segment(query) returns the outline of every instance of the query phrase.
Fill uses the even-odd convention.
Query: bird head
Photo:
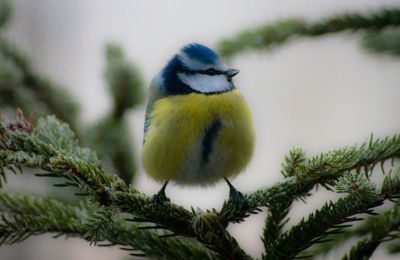
[[[159,76],[161,81],[159,86],[162,92],[167,95],[187,94],[195,92],[196,93],[212,94],[226,92],[232,90],[234,86],[232,79],[235,75],[239,73],[239,70],[226,68],[223,63],[219,55],[211,49],[203,45],[197,43],[193,43],[185,46],[173,57],[163,69]]]

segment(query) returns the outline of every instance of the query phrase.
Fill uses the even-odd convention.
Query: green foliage
[[[241,220],[249,214],[257,212],[260,207],[269,207],[280,201],[292,201],[296,199],[302,199],[308,196],[311,189],[317,184],[327,185],[332,184],[334,180],[351,171],[357,171],[362,168],[368,169],[368,173],[376,164],[384,163],[388,159],[400,156],[400,135],[395,136],[373,141],[372,138],[369,142],[356,146],[335,150],[306,159],[293,170],[293,177],[287,177],[281,182],[270,187],[253,192],[254,193],[244,195],[246,199],[244,203],[238,207],[232,204],[228,201],[223,206],[221,213],[222,218],[226,223],[232,221],[236,222]]]
[[[0,195],[0,208],[1,212],[0,233],[0,244],[11,244],[20,242],[31,236],[49,232],[57,235],[72,236],[77,236],[80,231],[80,223],[87,215],[91,215],[97,209],[84,201],[77,206],[68,205],[64,203],[50,199],[44,198],[37,198],[32,196],[1,192]]]
[[[111,216],[112,211],[106,208],[102,208],[94,204],[87,201],[80,202],[78,205],[72,205],[52,199],[11,193],[0,193],[0,244],[11,244],[18,243],[30,237],[46,233],[53,233],[55,237],[65,236],[68,237],[80,237],[91,242],[102,242],[101,246],[122,246],[127,250],[131,251],[133,255],[137,255],[143,252],[147,255],[161,259],[170,259],[174,256],[178,259],[190,259],[194,257],[200,257],[197,259],[214,259],[213,253],[208,251],[200,245],[194,242],[184,238],[172,238],[160,239],[159,237],[164,232],[154,230],[144,229],[140,226],[131,224],[123,220],[123,216],[116,214]]]
[[[35,103],[36,97],[34,92],[29,89],[24,89],[24,91],[18,91],[23,84],[23,75],[13,62],[5,58],[0,51],[0,60],[2,61],[0,65],[0,107],[3,109],[13,104],[18,104],[18,107],[25,111],[45,111],[45,109],[42,105],[38,105]]]
[[[307,220],[303,220],[286,232],[278,239],[270,242],[265,259],[291,259],[295,257],[302,251],[313,244],[331,241],[332,235],[342,232],[342,229],[350,227],[348,223],[362,219],[354,215],[363,213],[375,215],[371,209],[382,204],[384,198],[395,198],[400,194],[398,189],[390,189],[390,192],[378,192],[375,188],[373,184],[369,182],[364,173],[356,173],[352,175],[350,174],[343,176],[336,181],[336,190],[350,194],[347,197],[339,199],[336,203],[329,202],[310,216]],[[375,247],[371,252],[383,241],[375,242]],[[365,247],[365,243],[361,243],[360,246]],[[393,220],[388,222],[393,224]],[[362,259],[360,258],[350,258],[353,259]],[[353,250],[350,254],[354,254]]]
[[[269,203],[269,210],[265,222],[264,230],[262,238],[264,245],[265,251],[269,252],[275,241],[281,236],[283,227],[287,223],[289,219],[285,219],[289,212],[293,201],[297,198],[302,198],[301,194],[300,196],[293,196],[289,197],[285,200],[277,200],[272,203]],[[295,176],[295,172],[298,167],[303,164],[306,160],[305,152],[299,148],[294,149],[290,150],[288,155],[284,159],[284,163],[282,163],[282,170],[281,172],[283,176],[288,177]],[[304,194],[305,196],[308,194]]]
[[[336,191],[339,193],[348,193],[355,196],[363,196],[371,200],[375,200],[379,197],[376,192],[375,186],[371,184],[367,177],[366,173],[357,172],[353,174],[346,174],[339,178],[336,184]]]
[[[298,37],[312,37],[352,30],[371,31],[376,34],[376,32],[387,27],[400,25],[400,10],[395,8],[388,8],[370,12],[360,13],[355,12],[339,14],[313,21],[307,21],[304,19],[288,19],[266,24],[253,29],[245,30],[230,38],[225,39],[219,42],[219,52],[225,57],[230,57],[244,51],[253,50],[269,50],[282,45],[292,39]],[[385,41],[373,39],[369,35],[364,41],[364,45],[371,49],[392,49],[396,44],[397,35],[392,35],[385,34]],[[389,37],[393,38],[388,41]]]
[[[351,216],[361,213],[368,213],[368,208],[380,205],[377,202],[364,200],[353,196],[349,196],[334,203],[331,202],[324,205],[321,209],[310,215],[307,220],[304,219],[298,224],[283,234],[280,238],[273,242],[264,256],[263,259],[292,259],[305,249],[315,243],[321,243],[326,236],[330,234],[335,233],[348,226],[342,224],[357,220],[357,218]]]
[[[13,43],[9,41],[0,33],[0,57],[2,61],[0,64],[0,94],[2,94],[0,100],[0,107],[21,107],[30,111],[35,111],[38,115],[53,114],[64,121],[68,122],[73,129],[77,130],[77,125],[78,105],[69,93],[64,89],[56,85],[46,78],[38,74],[32,69],[28,58],[17,49]]]
[[[95,164],[100,164],[95,153],[89,149],[85,148],[78,147],[78,141],[67,123],[63,123],[58,120],[53,116],[48,116],[48,117],[39,119],[38,123],[33,132],[35,133],[34,137],[39,141],[47,144],[50,148],[50,149],[59,151],[60,153],[64,153],[71,154],[82,160]]]
[[[144,95],[143,82],[141,75],[135,65],[126,59],[121,47],[113,43],[106,46],[106,65],[104,74],[109,86],[109,89],[113,98],[113,108],[111,113],[100,120],[92,126],[86,131],[85,138],[86,143],[91,147],[95,149],[103,163],[103,165],[107,170],[116,172],[127,184],[131,184],[136,172],[136,161],[132,141],[132,137],[130,136],[128,124],[123,115],[130,109],[137,107],[142,101]]]
[[[0,88],[0,106],[6,113],[8,108],[13,110],[18,107],[25,111],[34,111],[38,115],[54,114],[63,121],[69,124],[76,134],[80,137],[80,141],[95,149],[108,171],[117,172],[126,183],[131,183],[136,173],[135,155],[132,144],[126,140],[133,139],[129,135],[129,129],[123,116],[129,109],[139,107],[144,95],[143,81],[140,72],[132,62],[128,61],[120,47],[116,44],[108,44],[105,51],[106,65],[104,75],[109,87],[110,92],[113,98],[113,109],[108,115],[93,126],[89,127],[82,126],[78,116],[79,112],[78,106],[70,93],[36,72],[32,67],[28,57],[12,42],[6,39],[5,35],[0,30]],[[11,5],[9,1],[0,0],[0,26],[5,26],[11,15]]]
[[[102,161],[102,165],[109,171],[118,173],[118,174],[127,184],[131,183],[135,175],[137,166],[136,165],[135,155],[132,142],[130,131],[125,120],[116,119],[112,117],[106,117],[88,129],[85,141],[95,150],[96,150],[99,156]]]
[[[111,43],[106,46],[106,59],[107,61],[104,75],[108,83],[110,91],[113,97],[113,103],[114,107],[113,116],[117,118],[121,117],[127,109],[132,108],[140,104],[142,101],[144,93],[143,88],[143,81],[139,72],[135,65],[126,59],[122,50],[116,43]]]
[[[262,239],[264,246],[266,252],[271,252],[274,248],[274,244],[277,239],[282,235],[282,230],[284,226],[288,221],[290,219],[285,219],[289,212],[292,202],[293,204],[293,199],[288,200],[284,201],[283,200],[270,205],[267,217],[266,216]]]
[[[305,153],[302,149],[298,148],[297,148],[290,150],[288,155],[284,157],[284,163],[282,163],[282,168],[283,168],[281,172],[284,177],[286,177],[295,176],[295,172],[297,167],[305,162],[306,158]]]
[[[12,8],[11,4],[9,0],[0,0],[0,28],[6,25],[10,18],[11,14]]]
[[[194,218],[193,224],[198,240],[204,243],[211,249],[217,252],[225,259],[251,259],[240,247],[234,238],[226,231],[221,222],[220,218],[214,210],[203,214],[197,214]]]
[[[178,243],[180,247],[184,247],[188,254],[227,259],[248,259],[249,257],[240,247],[236,241],[225,229],[230,222],[242,221],[251,214],[257,213],[263,207],[269,207],[263,239],[266,250],[263,257],[269,259],[290,259],[299,255],[307,248],[344,229],[349,228],[349,223],[361,219],[356,215],[364,213],[373,214],[372,209],[382,204],[385,199],[396,199],[400,194],[400,178],[399,171],[391,171],[386,177],[379,192],[369,178],[374,165],[399,156],[400,140],[399,136],[377,140],[370,140],[365,144],[324,153],[316,157],[306,158],[305,153],[298,149],[294,150],[287,156],[283,172],[290,172],[283,181],[272,186],[244,195],[243,201],[238,204],[230,200],[226,201],[220,211],[212,210],[205,213],[187,210],[172,203],[159,204],[125,183],[115,175],[110,174],[101,168],[96,158],[90,150],[79,147],[72,132],[66,124],[60,122],[52,116],[39,120],[37,127],[32,127],[32,122],[19,114],[16,120],[2,121],[0,125],[0,153],[3,171],[10,168],[23,170],[23,166],[45,170],[41,177],[62,177],[65,182],[57,186],[73,186],[79,189],[78,195],[89,196],[96,204],[90,205],[94,210],[81,221],[79,236],[94,244],[107,239],[113,245],[128,245],[129,250],[139,250],[150,256],[169,250],[164,243]],[[20,203],[29,217],[24,218],[4,215],[3,228],[9,243],[20,241],[33,234],[47,232],[54,232],[67,235],[77,235],[73,228],[63,231],[55,228],[57,223],[46,219],[46,223],[42,223],[52,209],[45,207],[40,209],[47,212],[39,217],[30,215],[30,210],[39,206],[30,206],[30,202],[26,201]],[[348,195],[335,203],[330,202],[283,233],[283,228],[292,203],[296,199],[305,199],[316,183],[326,185]],[[142,233],[136,230],[133,236],[115,227],[115,221],[122,214],[136,225],[143,223],[152,223],[153,225],[142,227],[149,232],[156,232],[158,236],[151,236],[152,243],[160,243],[160,248],[149,247],[149,235],[143,241],[135,236]],[[396,226],[394,219],[386,220],[391,225],[373,242],[379,245]],[[10,203],[4,203],[7,207],[0,211],[9,214]],[[127,225],[126,221],[118,220],[122,230]],[[127,242],[128,238],[139,242]],[[368,232],[376,232],[373,228]],[[18,230],[15,234],[10,230]],[[6,198],[8,202],[14,199]]]
[[[118,173],[127,184],[132,182],[136,171],[135,156],[132,142],[126,141],[133,139],[129,134],[129,129],[123,116],[129,109],[138,107],[142,102],[144,89],[142,77],[135,65],[126,58],[121,48],[116,44],[109,44],[106,49],[106,66],[104,74],[113,98],[113,108],[110,113],[97,123],[90,127],[83,126],[79,121],[79,112],[78,105],[67,90],[58,86],[45,77],[39,74],[32,68],[31,63],[25,54],[12,42],[7,39],[0,30],[0,108],[5,112],[10,109],[20,108],[24,111],[33,111],[38,115],[54,114],[69,125],[80,138],[80,141],[95,149],[102,160],[106,169]],[[11,14],[11,2],[2,0],[0,4],[0,26],[5,25]]]
[[[397,239],[399,235],[398,233],[393,233],[399,231],[399,206],[398,201],[392,208],[378,215],[370,215],[366,220],[356,227],[351,229],[342,230],[342,232],[337,234],[330,234],[326,237],[327,243],[314,245],[312,249],[303,253],[306,255],[325,255],[343,243],[353,238],[361,239],[354,245],[348,254],[344,256],[344,258],[351,259],[367,259],[381,243]],[[381,198],[392,199],[398,198],[400,194],[400,175],[398,171],[393,176],[391,174],[385,177],[380,189],[380,193],[379,195]],[[363,192],[367,189],[370,190],[365,193],[366,196],[370,196],[370,192],[375,189],[373,186],[367,187],[367,183],[361,184],[367,180],[365,178],[355,183],[358,185],[351,185],[352,188],[347,192],[354,193],[354,187],[360,187],[359,190]],[[397,243],[388,244],[389,253],[392,249],[395,254]],[[337,183],[337,187],[341,186],[347,182],[347,180],[341,180],[337,181],[345,183]],[[352,179],[358,179],[361,177],[356,177]],[[366,176],[361,174],[358,176]]]
[[[376,248],[379,244],[380,243],[371,239],[365,239],[363,240],[358,242],[355,246],[351,248],[350,252],[341,259],[346,260],[355,260],[362,259],[360,260],[368,259],[372,255]]]
[[[252,49],[274,48],[284,43],[291,37],[296,34],[305,30],[306,24],[304,20],[300,19],[288,19],[273,23],[250,30],[244,31],[239,33],[231,39],[225,39],[219,43],[219,53],[226,58],[231,56],[239,52]]]
[[[375,250],[382,242],[386,242],[394,240],[400,238],[400,206],[398,202],[393,208],[381,214],[381,215],[369,218],[359,229],[365,231],[362,233],[367,233],[368,236],[362,240],[352,247],[349,253],[342,258],[345,259],[368,259],[372,255]]]
[[[379,31],[371,31],[365,34],[360,44],[366,49],[372,52],[379,53],[389,54],[391,55],[400,56],[400,32],[398,28],[394,29],[390,29]]]
[[[34,71],[25,55],[0,33],[0,105],[5,108],[18,107],[43,114],[53,114],[57,116],[42,117],[35,123],[32,116],[26,119],[20,109],[15,120],[0,119],[0,175],[5,183],[8,172],[25,173],[27,168],[41,170],[36,176],[59,180],[55,187],[71,187],[71,192],[83,199],[78,202],[63,202],[54,199],[0,192],[0,244],[13,244],[43,233],[51,233],[56,236],[79,237],[96,246],[120,246],[132,255],[161,259],[251,259],[226,229],[230,223],[241,222],[251,215],[266,209],[268,211],[262,236],[264,246],[263,259],[288,259],[324,254],[340,243],[355,237],[357,241],[343,259],[368,259],[379,245],[386,242],[391,252],[399,253],[400,229],[399,209],[400,185],[400,172],[397,168],[400,155],[400,135],[367,141],[363,144],[331,151],[309,158],[302,149],[292,149],[284,159],[281,172],[283,179],[274,185],[245,194],[240,201],[226,200],[220,210],[189,210],[170,202],[159,204],[130,185],[135,172],[134,155],[125,116],[128,110],[140,105],[143,95],[143,84],[139,71],[125,56],[121,48],[115,44],[109,44],[106,49],[106,66],[104,75],[113,98],[113,109],[105,117],[85,131],[78,123],[77,107],[70,95]],[[314,21],[302,19],[288,19],[243,32],[219,45],[223,56],[231,56],[245,50],[258,49],[272,49],[300,36],[312,37],[332,33],[357,30],[364,34],[362,44],[367,50],[398,55],[398,32],[396,27],[400,24],[400,10],[394,8],[365,13],[346,13]],[[292,205],[295,200],[306,201],[313,188],[320,186],[344,195],[335,202],[330,201],[292,226],[286,226]],[[4,26],[10,15],[8,1],[0,1],[0,26]],[[374,183],[370,177],[378,171],[377,164],[384,175],[383,183]],[[81,147],[79,143],[85,143],[96,151],[98,155],[90,149]],[[78,142],[76,129],[84,139]],[[385,211],[375,209],[385,203]]]

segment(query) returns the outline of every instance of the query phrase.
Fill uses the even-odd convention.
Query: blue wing
[[[147,130],[150,127],[151,123],[151,115],[155,102],[165,96],[165,94],[161,91],[161,87],[162,81],[161,74],[159,74],[151,81],[149,91],[149,98],[146,110],[144,126],[144,132],[143,143],[145,142],[145,138]]]

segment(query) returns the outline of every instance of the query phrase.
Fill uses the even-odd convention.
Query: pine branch
[[[389,210],[378,216],[368,219],[363,226],[369,229],[370,237],[364,239],[360,241],[355,245],[351,248],[350,252],[342,258],[346,260],[351,259],[368,259],[374,252],[377,247],[383,242],[390,241],[396,239],[400,239],[400,207],[398,202],[393,208]]]
[[[400,31],[397,27],[396,29],[391,29],[380,31],[371,31],[365,34],[361,41],[361,46],[369,51],[376,53],[381,53],[393,55],[400,56]]]
[[[179,229],[186,229],[186,233],[194,234],[190,221],[191,221],[192,213],[172,204],[165,204],[163,211],[148,197],[125,185],[124,182],[115,175],[108,174],[99,166],[96,158],[89,150],[78,147],[72,133],[65,124],[62,124],[53,117],[47,117],[46,119],[40,120],[37,127],[30,133],[25,129],[14,129],[18,122],[13,122],[6,124],[0,124],[0,150],[2,154],[2,159],[3,167],[10,167],[15,166],[20,169],[23,166],[27,166],[48,171],[48,173],[38,174],[38,176],[50,177],[62,177],[70,181],[64,185],[78,186],[81,191],[92,195],[94,199],[103,205],[109,205],[113,203],[122,210],[146,218],[153,215],[154,221],[163,220],[170,221],[170,226]],[[3,158],[12,158],[13,160],[3,160]],[[168,214],[173,214],[167,219]],[[182,223],[183,218],[186,222]]]
[[[309,218],[309,222],[302,221],[301,225],[317,221],[328,213],[334,211],[333,218],[322,223],[321,229],[304,236],[305,240],[295,239],[298,244],[286,253],[294,256],[326,234],[325,230],[334,225],[347,220],[346,216],[366,211],[367,205],[376,207],[377,200],[368,205],[364,198],[375,194],[363,188],[357,174],[361,167],[367,172],[376,164],[399,155],[400,147],[400,136],[375,141],[371,140],[363,145],[329,152],[306,160],[298,156],[292,156],[297,162],[291,163],[290,178],[269,188],[245,195],[242,204],[233,206],[228,200],[219,213],[214,212],[205,214],[192,212],[171,203],[157,204],[150,198],[129,187],[115,175],[110,175],[99,166],[97,158],[88,150],[79,147],[70,129],[53,117],[40,120],[38,124],[33,130],[29,121],[21,117],[14,121],[0,124],[0,153],[5,158],[15,158],[4,160],[2,167],[17,167],[28,166],[49,171],[41,176],[50,177],[64,177],[67,181],[61,185],[75,186],[102,205],[118,211],[132,214],[134,221],[151,222],[173,232],[173,234],[196,238],[219,254],[221,258],[247,259],[248,257],[224,228],[231,221],[240,220],[247,215],[256,212],[260,206],[283,205],[280,213],[285,213],[294,199],[304,197],[315,184],[333,184],[333,181],[339,179],[342,186],[339,190],[349,192],[354,180],[360,183],[356,191],[362,190],[363,198],[355,195],[335,204],[328,204],[319,212]],[[263,240],[271,247],[269,255],[276,256],[275,248],[280,248],[278,242],[290,240],[299,235],[294,231],[293,235],[284,234],[280,237],[281,224],[276,230],[269,229],[276,241],[270,246],[272,239],[266,236]],[[192,225],[196,220],[205,218],[209,220],[210,215],[213,223],[221,223],[212,225],[212,229],[199,228],[205,225]],[[271,223],[280,223],[286,214],[278,214],[276,209],[272,209]],[[388,184],[385,190],[390,198],[398,185]],[[100,229],[95,225],[89,231],[89,237],[94,239]],[[352,171],[356,173],[347,174]]]
[[[387,245],[386,248],[388,253],[391,254],[399,254],[400,252],[400,245],[399,241],[400,239],[397,239]]]
[[[10,18],[12,12],[12,8],[11,4],[9,0],[0,0],[0,28],[6,26]]]
[[[85,143],[96,149],[101,158],[110,158],[109,161],[104,160],[105,166],[118,173],[127,183],[131,183],[135,174],[136,167],[134,157],[134,151],[128,135],[128,128],[123,116],[128,109],[136,107],[140,104],[143,98],[143,81],[140,73],[136,66],[127,60],[123,54],[121,48],[115,44],[107,46],[107,65],[104,76],[109,84],[110,91],[114,98],[114,107],[110,120],[106,119],[92,127],[84,137],[87,139]],[[19,107],[26,111],[35,111],[38,115],[53,114],[65,121],[82,137],[81,133],[77,132],[78,122],[77,123],[78,107],[65,89],[60,88],[33,70],[27,57],[10,41],[0,34],[0,76],[0,106],[5,108],[14,107]],[[0,17],[2,11],[0,5]],[[8,11],[4,7],[4,12]]]
[[[83,230],[87,230],[86,231],[82,236],[85,240],[89,241],[91,245],[96,245],[98,241],[102,239],[103,236],[104,238],[105,229],[109,224],[113,222],[112,218],[113,214],[112,210],[106,207],[101,207],[93,214],[87,218],[86,222],[83,226]]]
[[[118,222],[113,225],[109,225],[106,230],[107,238],[111,243],[111,245],[116,245],[129,246],[122,248],[127,250],[138,249],[146,254],[146,256],[159,259],[179,259],[183,260],[190,259],[218,259],[218,255],[204,247],[192,239],[183,237],[169,237],[168,234],[157,233],[133,227],[130,230],[125,228],[122,222]],[[135,256],[135,251],[131,254]],[[135,233],[135,236],[131,235]]]
[[[262,239],[264,246],[266,252],[270,251],[270,249],[273,245],[276,240],[281,236],[283,226],[287,223],[288,219],[284,220],[288,213],[289,213],[290,207],[293,201],[288,200],[286,203],[277,203],[270,206],[269,209],[268,214],[265,221],[265,226],[263,232]]]
[[[262,240],[267,251],[272,244],[281,234],[282,229],[288,220],[288,219],[284,220],[290,209],[293,202],[296,197],[292,196],[291,198],[286,200],[277,202],[269,205],[269,209],[267,217],[265,221],[265,225]],[[302,149],[296,148],[298,149],[292,149],[289,153],[289,155],[285,156],[284,161],[281,172],[283,176],[287,177],[295,175],[296,169],[306,161],[305,153]]]
[[[296,37],[313,37],[350,30],[378,30],[390,26],[396,26],[400,25],[400,10],[395,8],[390,9],[383,9],[366,13],[358,13],[356,12],[334,15],[328,18],[308,22],[303,19],[288,19],[266,24],[255,29],[246,30],[237,34],[229,39],[222,40],[218,45],[220,54],[227,58],[247,50],[255,50],[272,49],[281,45]]]
[[[263,188],[251,193],[244,195],[244,203],[238,207],[228,201],[224,203],[220,213],[222,221],[226,226],[230,222],[236,222],[241,221],[250,214],[257,213],[261,207],[266,207],[281,202],[290,201],[307,196],[310,190],[317,184],[329,184],[343,175],[349,172],[358,170],[362,168],[371,169],[377,164],[382,164],[387,160],[393,158],[398,158],[400,155],[400,136],[396,135],[392,137],[387,137],[382,140],[378,139],[374,141],[372,139],[360,145],[331,151],[305,160],[303,164],[299,164],[292,177],[285,178],[282,182],[276,184],[271,187]]]
[[[383,239],[376,239],[373,241],[369,241],[368,236],[377,238],[377,235],[371,235],[371,233],[377,233],[378,237],[382,237],[382,232],[387,235],[392,231],[399,221],[396,217],[399,210],[399,205],[397,201],[394,207],[378,216],[370,216],[358,226],[356,228],[343,230],[343,233],[328,235],[324,240],[330,241],[328,242],[314,245],[312,249],[303,251],[302,254],[307,255],[326,255],[334,248],[342,244],[346,241],[352,238],[363,238],[364,240],[360,241],[358,246],[354,246],[353,252],[349,252],[348,258],[353,254],[358,254],[362,247],[368,247],[371,254],[373,253],[373,246],[375,243],[375,249]],[[391,199],[398,196],[392,194],[400,194],[400,175],[398,171],[394,176],[390,175],[385,177],[381,190],[381,197],[387,199]],[[366,254],[369,251],[365,251]]]
[[[320,209],[313,214],[311,214],[307,220],[303,220],[281,236],[266,248],[264,259],[291,259],[298,255],[299,253],[313,244],[322,242],[324,238],[330,234],[339,232],[343,228],[348,227],[343,223],[348,223],[359,219],[353,215],[364,213],[371,213],[370,209],[382,204],[382,200],[377,194],[371,183],[366,179],[365,175],[360,174],[356,175],[349,174],[340,178],[337,182],[337,190],[340,192],[346,192],[350,194],[346,197],[341,199],[335,203],[330,202],[326,204]]]
[[[116,171],[121,178],[128,184],[132,183],[136,172],[136,166],[135,153],[133,148],[132,139],[128,125],[124,116],[128,110],[139,106],[143,100],[144,92],[144,85],[141,74],[136,65],[128,61],[121,47],[114,43],[107,44],[105,52],[106,60],[106,66],[104,72],[104,77],[108,84],[108,88],[113,100],[113,107],[111,112],[88,129],[84,137],[87,144],[95,150],[102,161],[102,165],[109,171]]]
[[[176,234],[196,238],[203,236],[202,231],[196,230],[193,226],[194,218],[199,215],[195,212],[190,212],[179,206],[169,203],[159,204],[149,197],[128,186],[119,178],[106,172],[99,166],[96,158],[89,150],[78,147],[73,135],[67,125],[61,123],[53,117],[49,117],[39,121],[38,126],[33,129],[29,129],[22,123],[23,119],[7,123],[1,122],[0,127],[0,150],[4,158],[15,157],[19,153],[23,155],[21,160],[4,160],[5,164],[1,167],[17,167],[28,166],[49,171],[46,173],[37,175],[44,177],[62,177],[68,181],[56,186],[75,186],[85,195],[89,195],[97,202],[104,206],[113,208],[118,211],[134,215],[133,222],[150,222],[162,226]],[[218,245],[230,245],[237,259],[242,259],[247,257],[233,238],[226,231],[222,234],[215,234],[219,242],[214,241],[216,251],[224,258],[227,253],[231,254],[231,251],[222,250]],[[37,160],[38,156],[43,156],[45,162]],[[22,160],[27,157],[32,160]]]
[[[0,223],[0,244],[11,244],[20,242],[33,235],[39,235],[48,232],[62,234],[68,236],[76,236],[80,231],[80,222],[86,214],[90,214],[95,208],[82,204],[76,207],[67,205],[50,199],[44,199],[10,193],[0,193],[0,214],[2,219]]]
[[[400,239],[400,203],[399,201],[390,209],[377,216],[370,217],[359,227],[355,231],[355,233],[366,235],[370,236],[362,240],[352,247],[349,253],[344,256],[343,259],[368,259],[379,245],[384,242]],[[399,198],[400,192],[400,168],[394,176],[386,176],[382,185],[381,196],[389,199],[393,197]]]
[[[55,85],[47,79],[36,73],[31,67],[29,59],[15,47],[15,44],[7,40],[0,32],[0,58],[6,60],[5,65],[12,66],[13,73],[17,73],[17,80],[20,80],[19,84],[12,88],[8,86],[9,82],[7,81],[4,82],[0,81],[0,92],[6,90],[11,99],[4,99],[5,104],[15,107],[26,104],[23,102],[16,103],[17,100],[28,99],[28,103],[35,103],[35,111],[44,114],[54,114],[64,121],[68,122],[75,131],[77,130],[77,122],[78,106],[74,100],[66,90],[60,87]],[[0,66],[0,74],[2,70],[3,63]]]
[[[281,172],[284,178],[281,182],[245,195],[241,201],[226,201],[220,211],[210,210],[205,212],[189,210],[169,202],[161,205],[129,185],[135,166],[132,162],[133,152],[126,143],[127,131],[124,116],[127,110],[138,105],[142,98],[142,80],[136,67],[125,58],[121,48],[114,44],[107,46],[107,64],[105,76],[114,99],[113,111],[90,131],[87,143],[98,150],[103,162],[103,168],[95,153],[79,146],[74,133],[67,124],[62,123],[54,117],[41,118],[34,128],[33,117],[25,118],[21,110],[17,111],[17,120],[9,121],[0,118],[0,176],[6,183],[6,173],[23,173],[25,167],[42,170],[37,176],[58,178],[57,187],[70,186],[76,188],[76,194],[90,198],[76,205],[49,199],[10,193],[0,193],[0,245],[18,243],[32,236],[48,233],[69,237],[79,237],[96,246],[119,246],[133,255],[161,259],[251,259],[226,229],[230,222],[240,222],[250,215],[258,213],[262,207],[269,207],[262,238],[265,249],[263,259],[288,259],[306,257],[307,247],[338,237],[339,232],[346,231],[341,239],[357,236],[360,240],[343,259],[367,259],[381,243],[400,241],[400,202],[381,215],[369,217],[354,229],[348,229],[354,222],[361,219],[359,214],[374,215],[373,209],[382,204],[384,200],[394,200],[400,198],[400,172],[393,173],[392,168],[385,179],[379,192],[369,178],[376,164],[381,164],[381,170],[385,173],[384,163],[389,160],[400,157],[400,134],[380,140],[370,140],[362,145],[331,151],[308,159],[302,149],[293,149],[285,158]],[[400,9],[391,8],[363,14],[348,13],[314,21],[299,19],[287,19],[249,31],[241,32],[234,38],[220,42],[221,53],[228,57],[245,50],[256,49],[271,49],[298,37],[311,37],[351,30],[365,33],[362,44],[366,49],[381,53],[400,54],[399,42]],[[33,70],[28,59],[10,42],[3,38],[1,27],[6,25],[10,15],[9,1],[0,0],[0,104],[11,106],[19,104],[25,109],[34,109],[43,114],[51,112],[77,128],[76,105],[69,96]],[[336,192],[348,194],[335,202],[329,202],[288,230],[283,230],[293,201],[306,198],[315,185],[322,185],[329,189],[335,186]],[[123,179],[109,172],[118,171]],[[399,248],[392,245],[392,250],[399,252]]]
[[[353,196],[349,196],[334,203],[329,203],[313,214],[306,220],[303,219],[300,223],[292,228],[266,249],[263,259],[292,259],[303,250],[315,243],[317,243],[329,234],[337,232],[342,228],[341,224],[352,221],[357,220],[357,218],[349,218],[352,216],[364,212],[364,209],[370,206],[376,206],[381,204],[373,203],[369,204],[365,201],[361,200],[357,197]],[[328,230],[332,227],[336,227],[331,230]]]
[[[195,237],[195,232],[192,226],[192,220],[195,214],[179,206],[170,203],[166,203],[159,205],[152,200],[153,199],[137,192],[115,192],[111,194],[112,204],[119,208],[123,212],[129,213],[134,215],[133,221],[146,222],[152,222],[156,224],[162,225],[169,229],[174,233],[191,237]]]
[[[357,233],[353,229],[349,227],[349,228],[343,230],[342,229],[340,233],[331,234],[327,235],[324,239],[325,243],[317,243],[299,253],[298,258],[306,258],[310,256],[313,256],[314,258],[318,257],[318,256],[323,258],[323,257],[327,255],[335,249],[343,245],[347,241],[356,236],[362,234],[355,234]]]
[[[144,94],[143,79],[136,65],[128,61],[125,56],[121,47],[114,43],[109,43],[106,47],[106,56],[107,64],[104,72],[104,76],[108,83],[110,91],[113,97],[113,118],[117,119],[122,117],[127,109],[133,108],[142,102]]]
[[[358,242],[358,243],[350,249],[352,250],[341,259],[345,260],[354,260],[365,259],[369,259],[379,244],[379,241],[378,241],[374,239],[362,239],[364,240]]]
[[[397,198],[400,194],[400,173],[393,178],[387,177],[381,191],[377,192],[373,184],[367,178],[365,173],[361,173],[354,174],[348,174],[338,179],[336,186],[337,192],[345,192],[349,194],[346,198],[339,199],[339,201],[335,203],[330,202],[310,216],[307,221],[303,220],[284,234],[274,243],[266,249],[265,259],[291,259],[298,255],[301,251],[314,244],[324,242],[329,235],[341,232],[341,229],[349,227],[346,223],[355,221],[361,219],[353,215],[364,213],[375,215],[371,209],[382,204],[384,199],[388,199]],[[373,252],[372,245],[379,245],[379,240],[374,242],[360,243],[360,247],[369,246],[369,250]],[[386,219],[390,226],[395,225],[396,229],[399,225],[392,219]],[[380,227],[375,230],[383,231]],[[383,239],[384,236],[378,236]]]
[[[220,259],[251,259],[239,246],[235,239],[231,236],[221,224],[219,217],[214,210],[197,216],[195,217],[194,224],[195,230],[198,235],[198,239],[205,244],[210,248],[219,253]]]
[[[40,103],[36,102],[36,96],[34,92],[26,88],[22,89],[23,83],[23,76],[21,72],[17,66],[11,61],[5,58],[0,50],[0,60],[2,61],[0,64],[0,106],[2,109],[12,107],[18,107],[25,111],[36,111],[40,113],[46,111],[46,110]]]
[[[295,176],[296,174],[297,168],[306,163],[307,159],[304,151],[300,148],[294,148],[289,151],[289,154],[284,157],[284,161],[282,164],[282,169],[281,173],[284,177],[288,177]]]
[[[56,201],[56,200],[10,193],[0,193],[0,214],[2,219],[0,223],[0,244],[11,244],[20,242],[32,236],[39,235],[45,233],[55,233],[55,237],[63,236],[72,237],[81,237],[92,243],[95,237],[88,235],[93,232],[94,226],[101,231],[96,234],[97,241],[103,242],[103,245],[112,245],[123,246],[133,252],[138,250],[145,253],[147,256],[156,257],[160,259],[191,259],[197,257],[200,259],[215,259],[215,254],[193,241],[183,238],[159,238],[164,234],[153,230],[145,230],[136,225],[127,225],[125,221],[120,217],[111,218],[110,212],[105,208],[100,208],[92,203],[82,202],[77,206],[70,205]],[[107,215],[110,217],[98,219],[96,218],[102,215]],[[110,244],[104,244],[106,240]]]
[[[131,141],[130,131],[124,119],[120,118],[118,119],[108,116],[95,124],[89,128],[85,135],[85,142],[96,151],[102,162],[102,165],[109,171],[116,171],[121,178],[128,184],[132,183],[132,181],[136,173],[136,164],[135,155],[132,142]]]

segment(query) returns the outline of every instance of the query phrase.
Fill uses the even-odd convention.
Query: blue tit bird
[[[142,154],[143,166],[147,173],[157,181],[165,183],[159,192],[154,198],[162,202],[169,199],[165,196],[165,187],[170,180],[178,184],[207,186],[214,184],[224,178],[230,187],[230,197],[240,198],[241,194],[231,184],[227,178],[238,175],[245,168],[252,156],[255,140],[251,114],[247,104],[235,86],[232,79],[240,71],[225,67],[221,58],[215,51],[203,45],[196,43],[185,45],[154,78],[150,85],[150,94],[146,114],[144,130],[144,141]]]

